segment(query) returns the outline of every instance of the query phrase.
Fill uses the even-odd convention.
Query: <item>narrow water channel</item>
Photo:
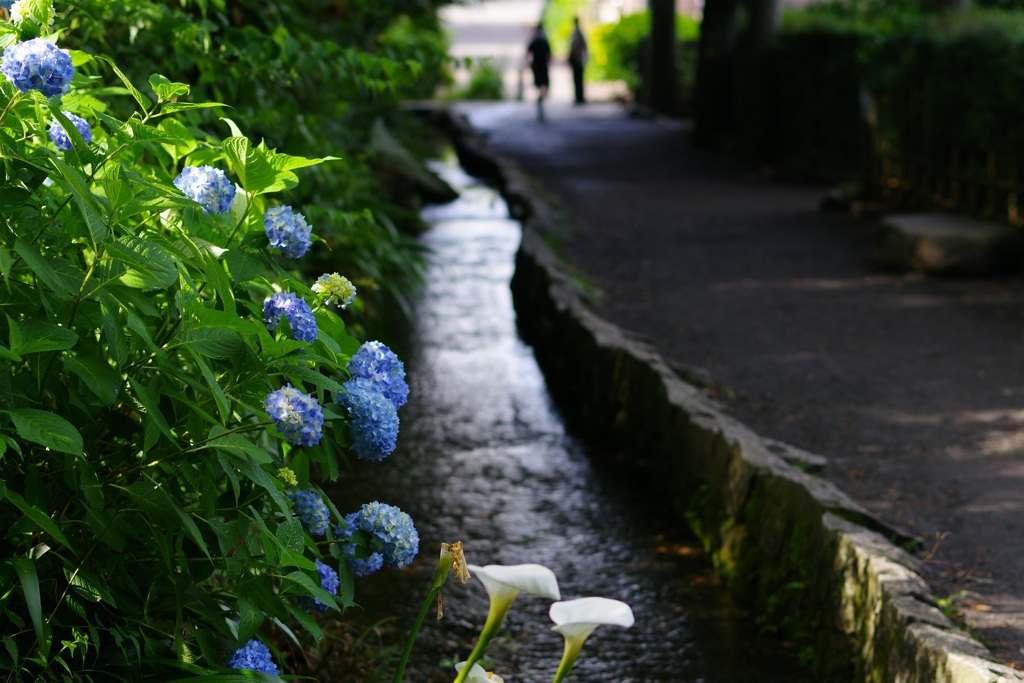
[[[356,582],[357,598],[369,622],[397,614],[398,625],[410,624],[433,575],[440,543],[462,540],[471,564],[541,563],[556,572],[564,600],[596,594],[629,602],[637,620],[632,630],[600,627],[588,641],[569,682],[622,683],[649,681],[794,683],[806,681],[786,643],[760,637],[751,617],[735,606],[714,579],[707,558],[673,515],[669,505],[619,473],[593,464],[580,444],[564,427],[529,348],[518,338],[509,284],[521,231],[498,194],[448,164],[436,168],[463,194],[454,204],[426,209],[424,216],[433,227],[421,238],[433,254],[424,297],[416,309],[411,346],[404,357],[411,388],[410,403],[402,409],[398,450],[382,463],[357,467],[355,482],[334,496],[343,513],[361,502],[375,499],[401,507],[413,517],[421,538],[421,553],[412,567],[402,571],[386,570]],[[465,658],[487,613],[487,596],[477,579],[462,587],[450,580],[444,592],[445,619],[439,623],[428,617],[404,680],[418,683],[452,681],[455,662]],[[547,600],[523,595],[516,599],[502,634],[491,647],[486,665],[510,683],[550,682],[561,654],[562,638],[550,630]]]

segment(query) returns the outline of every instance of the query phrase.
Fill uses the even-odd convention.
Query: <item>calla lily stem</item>
[[[502,610],[492,609],[489,613],[487,619],[474,648],[467,659],[463,668],[458,675],[453,683],[463,683],[469,675],[473,665],[480,660],[489,643],[500,629],[509,606],[507,603]]]
[[[429,591],[418,614],[408,637],[394,676],[393,683],[401,683],[403,675],[412,651],[416,638],[428,612],[437,598],[439,592],[445,583],[455,561],[454,557],[443,550],[436,572]]]
[[[401,658],[397,667],[394,679],[394,683],[401,683],[403,675],[412,651],[417,636],[427,613],[430,609],[436,597],[439,587],[430,590],[417,616],[406,642]]]
[[[553,679],[552,683],[561,683],[572,669],[580,649],[572,647],[569,642],[566,642],[563,657]],[[575,649],[575,652],[570,652],[571,649]]]

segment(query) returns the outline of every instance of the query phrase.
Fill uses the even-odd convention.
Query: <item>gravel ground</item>
[[[536,121],[529,103],[466,106],[466,112],[500,154],[517,160],[566,211],[572,232],[561,253],[597,291],[598,313],[653,342],[670,362],[709,379],[708,390],[735,416],[760,433],[828,457],[827,477],[888,523],[923,540],[926,579],[1002,662],[1024,667],[1024,324],[1024,281],[1019,277],[940,279],[880,271],[868,261],[875,226],[871,222],[817,210],[825,188],[771,183],[720,157],[689,146],[685,122],[629,118],[612,103],[573,107],[555,102],[545,123]]]

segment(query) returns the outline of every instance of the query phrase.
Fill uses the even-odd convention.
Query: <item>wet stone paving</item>
[[[420,238],[432,254],[424,296],[416,307],[409,348],[402,349],[411,390],[410,403],[402,409],[398,449],[382,463],[357,463],[353,476],[331,494],[343,513],[373,499],[399,506],[414,518],[421,540],[419,558],[405,571],[385,570],[356,582],[357,618],[369,624],[394,616],[398,632],[412,622],[432,579],[441,542],[464,541],[468,562],[477,565],[539,563],[555,571],[564,600],[594,595],[619,599],[631,605],[637,621],[630,630],[601,626],[587,642],[567,682],[724,681],[805,682],[787,645],[761,635],[754,619],[735,606],[712,576],[709,560],[672,512],[670,501],[659,500],[618,472],[591,461],[580,443],[566,432],[530,350],[517,336],[509,283],[522,230],[496,192],[462,173],[456,166],[439,164],[436,169],[463,194],[454,204],[428,208],[423,215],[433,227]],[[429,614],[403,680],[426,683],[454,680],[454,663],[465,659],[487,614],[487,594],[476,578],[463,587],[450,578],[443,593],[445,618],[439,623]],[[550,682],[561,657],[562,637],[551,629],[548,600],[520,594],[483,663],[510,683]]]

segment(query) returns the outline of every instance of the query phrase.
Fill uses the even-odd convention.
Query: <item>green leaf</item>
[[[22,587],[30,617],[36,634],[38,646],[43,653],[48,652],[49,648],[48,633],[43,618],[39,582],[34,560],[24,557],[16,557],[11,560]]]
[[[11,352],[20,355],[70,349],[76,345],[79,340],[78,336],[74,331],[62,326],[55,325],[35,320],[25,320],[19,323],[8,317],[8,322],[11,332]]]
[[[53,118],[58,122],[60,126],[65,132],[72,145],[72,150],[64,157],[66,158],[70,155],[76,162],[79,167],[92,162],[95,156],[79,130],[69,119],[59,104],[55,102],[51,102],[50,107]]]
[[[19,237],[14,243],[14,250],[40,279],[45,284],[56,293],[62,295],[66,298],[76,296],[81,289],[85,277],[84,273],[67,262],[42,255],[35,247]]]
[[[103,488],[94,470],[90,464],[86,459],[79,459],[75,461],[75,468],[78,474],[78,488],[82,493],[87,505],[95,512],[100,512],[104,509],[105,503]]]
[[[334,597],[326,591],[306,573],[298,570],[296,570],[282,577],[284,579],[300,585],[308,591],[308,593],[325,604],[332,607],[336,607]]]
[[[250,319],[243,318],[231,312],[208,308],[204,306],[197,306],[192,310],[199,323],[192,329],[216,328],[229,329],[244,335],[257,334],[262,325]]]
[[[83,455],[83,440],[76,427],[65,419],[51,412],[30,408],[21,408],[9,411],[16,430],[19,436],[27,441],[41,445],[55,451],[77,455]]]
[[[308,632],[312,635],[318,643],[321,639],[323,634],[317,621],[309,612],[302,608],[290,603],[286,605],[288,610],[292,615],[304,628]]]
[[[0,433],[0,439],[6,446],[11,448],[20,455],[23,455],[21,447],[18,441],[12,437],[6,434]],[[0,452],[6,451],[6,448],[0,448]]]
[[[179,506],[175,505],[175,509],[184,527],[189,535],[206,557],[210,558],[210,553],[199,529],[195,522],[189,514]]]
[[[244,476],[267,492],[280,511],[286,511],[290,509],[290,502],[278,488],[275,482],[259,464],[247,458],[232,457],[233,463]]]
[[[228,458],[222,453],[217,455],[217,462],[226,475],[234,493],[235,504],[237,505],[240,493],[239,479],[234,467]]]
[[[170,145],[176,147],[188,147],[190,142],[159,128],[145,124],[135,119],[130,119],[124,124],[134,142],[155,142]]]
[[[26,189],[17,187],[6,187],[0,190],[0,209],[8,210],[21,208],[28,204],[29,200],[32,196],[32,192]]]
[[[154,74],[149,77],[149,82],[154,91],[161,102],[183,96],[187,96],[190,91],[190,86],[184,83],[173,82],[161,74]]]
[[[121,375],[112,368],[105,360],[96,357],[82,356],[68,356],[63,359],[64,369],[78,376],[83,382],[85,386],[99,397],[103,404],[109,407],[115,403],[123,381]]]
[[[267,190],[275,185],[278,175],[274,168],[270,165],[265,154],[262,154],[252,147],[248,139],[244,137],[230,137],[223,141],[222,146],[229,163],[237,176],[242,187],[248,192],[258,193]],[[277,189],[286,189],[282,187]]]
[[[144,346],[157,355],[161,356],[165,353],[156,345],[151,336],[148,328],[143,318],[134,310],[127,308],[125,310],[127,327]]]
[[[276,535],[279,544],[284,549],[300,552],[304,550],[305,544],[303,530],[301,522],[296,517],[291,517],[281,524],[278,528]]]
[[[223,107],[230,106],[222,103],[208,102],[202,103],[169,103],[163,106],[159,115],[164,115],[176,113],[182,111],[210,108]]]
[[[182,122],[175,118],[165,118],[159,124],[160,129],[188,143],[184,148],[174,147],[167,151],[177,158],[175,161],[183,155],[195,150],[197,146],[193,133]],[[167,106],[176,106],[174,105],[164,105]]]
[[[167,251],[157,243],[138,237],[126,236],[115,242],[109,242],[106,246],[109,255],[128,266],[129,270],[120,277],[120,282],[129,287],[145,290],[164,289],[178,281],[178,271],[175,261]]]
[[[113,60],[105,56],[98,56],[98,58],[108,63],[112,69],[123,83],[128,90],[139,104],[144,112],[148,112],[149,107],[151,107],[152,103],[149,98],[136,88],[127,77],[116,65]]]
[[[124,489],[135,501],[142,512],[154,522],[163,527],[177,528],[180,519],[177,505],[171,496],[162,487],[154,485],[146,481],[139,480]]]
[[[318,309],[315,314],[319,330],[327,334],[333,339],[339,343],[343,340],[347,340],[348,336],[344,322],[335,312],[325,309]]]
[[[168,349],[177,347],[189,349],[205,357],[220,359],[226,359],[235,356],[243,345],[242,340],[235,331],[218,328],[200,328],[184,331],[175,336],[167,346]]]
[[[207,447],[230,451],[246,459],[251,459],[258,464],[268,464],[272,462],[270,455],[261,447],[252,440],[251,436],[240,433],[226,433],[224,427],[218,425],[211,428],[207,436],[208,440]]]
[[[10,273],[12,268],[13,262],[10,251],[4,247],[0,247],[0,274],[3,275],[5,282],[9,282]]]
[[[2,640],[10,660],[7,665],[10,670],[15,670],[16,666],[15,663],[19,661],[17,645],[13,638],[9,636],[4,636]]]
[[[340,157],[329,156],[322,158],[310,158],[288,155],[271,150],[270,163],[276,170],[286,171],[320,164],[326,161],[341,160]]]
[[[230,405],[228,399],[209,366],[206,362],[193,348],[189,348],[188,350],[196,365],[199,369],[216,403],[222,422],[227,423],[230,413]]]
[[[294,380],[298,378],[315,386],[336,393],[344,391],[342,384],[318,371],[305,367],[294,365],[289,365],[284,367],[280,368],[281,372]]]
[[[13,504],[43,531],[48,534],[67,549],[74,551],[68,540],[60,530],[52,519],[43,511],[30,504],[18,493],[12,490],[8,490],[6,496]]]
[[[307,346],[306,342],[285,338],[279,340],[269,334],[265,327],[259,332],[259,339],[264,358],[268,360],[274,358],[283,357]]]
[[[162,412],[158,407],[158,403],[151,393],[148,388],[129,376],[127,379],[132,389],[143,406],[151,423],[156,425],[160,432],[164,434],[169,440],[173,441],[174,437]]]
[[[120,367],[128,361],[128,348],[127,339],[122,325],[116,313],[119,307],[116,301],[108,295],[104,294],[101,298],[103,333],[112,356]]]
[[[265,619],[263,613],[250,601],[244,598],[238,598],[239,615],[238,638],[239,642],[247,642],[258,629]]]
[[[261,269],[262,265],[260,259],[247,252],[237,249],[232,249],[225,254],[224,260],[234,281],[239,284],[243,284],[248,282],[261,273]]]
[[[315,563],[309,559],[301,552],[286,549],[282,549],[281,554],[280,565],[282,568],[287,567],[296,567],[307,570],[312,572],[317,570]]]
[[[69,584],[75,588],[78,595],[93,602],[104,601],[116,608],[116,601],[100,580],[86,568],[77,568],[73,571],[69,568],[65,568],[65,576]]]
[[[222,303],[222,306],[225,311],[236,311],[235,299],[231,286],[231,282],[223,263],[212,256],[208,254],[206,257],[206,265],[205,272],[208,279],[214,287]]]
[[[81,171],[63,162],[60,158],[55,157],[51,160],[61,177],[65,180],[72,195],[89,229],[94,245],[102,241],[106,234],[107,227],[101,215],[101,210],[95,196],[91,192]]]

